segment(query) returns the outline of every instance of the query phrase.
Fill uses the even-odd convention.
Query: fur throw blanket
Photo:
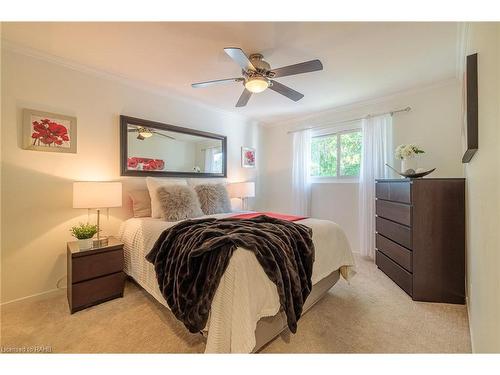
[[[292,333],[296,332],[298,320],[301,316],[303,305],[312,288],[311,276],[314,259],[314,246],[312,240],[312,229],[304,225],[265,216],[260,216],[250,219],[219,219],[211,218],[186,220],[164,231],[146,257],[154,266],[160,290],[177,319],[181,320],[190,332],[199,332],[206,326],[213,298],[231,257],[237,246],[254,252],[258,261],[271,281],[276,284],[281,306],[286,314],[288,326]]]

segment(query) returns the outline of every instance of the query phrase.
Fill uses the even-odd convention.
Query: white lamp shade
[[[240,182],[238,183],[234,183],[228,184],[227,188],[230,198],[242,198],[255,197],[255,183],[253,182]]]
[[[122,207],[122,186],[121,182],[73,182],[73,208],[99,208]]]

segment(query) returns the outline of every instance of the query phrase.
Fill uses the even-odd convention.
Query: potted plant
[[[395,151],[395,157],[401,160],[401,172],[406,173],[410,170],[416,171],[416,162],[415,157],[419,154],[426,153],[416,145],[412,144],[402,144],[397,147]]]
[[[70,231],[74,237],[78,239],[78,242],[80,250],[87,250],[93,248],[93,242],[92,237],[98,232],[97,225],[86,223],[81,223],[77,226],[73,226]]]

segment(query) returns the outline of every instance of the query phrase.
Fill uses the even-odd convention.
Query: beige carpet
[[[466,353],[471,351],[466,306],[414,302],[369,261],[357,257],[358,273],[349,286],[343,279],[314,307],[300,319],[297,334],[284,333],[264,348],[263,353],[418,353],[445,352]],[[71,315],[69,313],[65,294],[59,293],[37,301],[29,300],[9,304],[2,307],[1,324],[1,345],[5,348],[39,346],[50,346],[54,352],[90,353],[131,352],[195,353],[204,351],[204,338],[198,334],[190,334],[173,316],[170,312],[133,283],[127,282],[124,299],[117,299]]]

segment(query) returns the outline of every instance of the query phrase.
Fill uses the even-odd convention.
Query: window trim
[[[340,169],[341,149],[340,136],[343,134],[358,132],[362,133],[361,123],[356,123],[356,126],[351,126],[346,128],[336,129],[331,129],[320,131],[313,135],[312,134],[312,138],[319,138],[331,136],[336,136],[337,140],[336,145],[337,157],[336,176],[310,176],[311,183],[326,183],[331,182],[348,183],[359,182],[359,174],[355,176],[340,175]]]

